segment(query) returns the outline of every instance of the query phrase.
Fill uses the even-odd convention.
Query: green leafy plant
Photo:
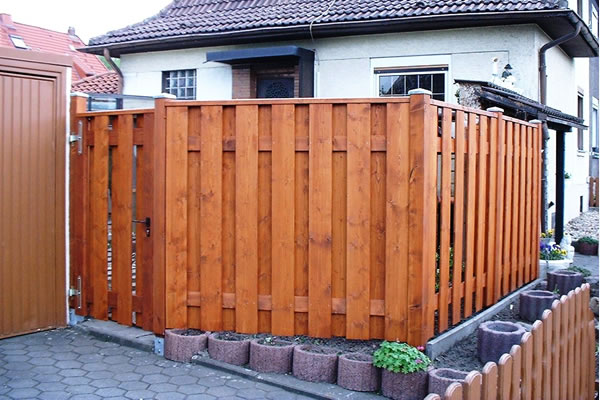
[[[404,343],[383,341],[380,347],[373,355],[373,363],[376,367],[383,368],[389,371],[396,373],[408,374],[421,371],[426,371],[431,362],[431,360],[417,348]]]
[[[599,242],[598,240],[592,237],[586,236],[581,238],[578,241],[578,243],[584,243],[593,245],[597,245]]]
[[[449,247],[449,280],[450,286],[452,285],[454,269],[454,251],[453,247]],[[439,266],[440,262],[440,256],[439,252],[436,252],[436,272],[435,287],[435,291],[438,292],[440,284],[440,270]],[[462,261],[461,277],[465,270],[465,265]]]
[[[571,178],[571,174],[569,172],[565,172],[564,174],[564,178],[566,179],[570,179]]]
[[[590,276],[591,274],[589,270],[574,265],[569,267],[565,270],[567,270],[580,273],[585,277]]]

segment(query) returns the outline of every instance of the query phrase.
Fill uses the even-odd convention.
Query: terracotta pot
[[[428,373],[431,368],[426,371],[421,371],[408,374],[397,373],[391,372],[385,369],[382,370],[381,387],[383,395],[395,400],[422,400],[428,395]]]
[[[290,372],[292,368],[292,364],[293,350],[295,345],[291,342],[280,340],[275,340],[270,344],[264,344],[264,339],[256,339],[251,341],[250,346],[250,368],[259,372],[270,372],[286,374]]]
[[[335,383],[337,374],[337,350],[330,348],[311,345],[301,345],[294,348],[293,363],[293,375],[302,380],[313,382],[320,382]]]
[[[465,380],[468,374],[467,372],[457,370],[448,368],[441,368],[437,369],[433,369],[429,372],[428,389],[429,393],[435,393],[443,397],[447,389],[451,384],[456,382],[463,385],[463,391],[467,388]]]
[[[373,365],[371,355],[360,353],[351,353],[340,356],[338,360],[338,367],[337,384],[343,388],[355,391],[368,392],[378,391],[380,383],[380,370]]]
[[[219,338],[223,333],[213,333],[208,338],[208,352],[211,358],[220,361],[235,365],[244,365],[248,363],[249,357],[249,351],[250,341],[249,339],[235,340],[227,340]]]
[[[165,358],[175,361],[186,362],[191,361],[192,356],[201,351],[206,350],[207,344],[208,332],[192,330],[165,330],[164,354]]]
[[[598,244],[587,243],[581,242],[577,242],[577,252],[584,255],[598,255]]]

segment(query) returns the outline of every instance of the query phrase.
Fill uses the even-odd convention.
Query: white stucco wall
[[[241,48],[279,46],[291,44],[315,50],[315,96],[324,98],[357,97],[372,97],[378,95],[373,71],[374,67],[385,67],[445,64],[449,66],[445,101],[456,103],[454,79],[463,79],[491,81],[492,58],[499,58],[500,73],[505,63],[510,63],[517,81],[516,85],[525,96],[538,100],[538,49],[550,39],[535,25],[474,28],[345,37],[290,42],[262,43],[251,46],[227,46],[122,55],[121,68],[124,74],[124,94],[153,96],[160,92],[162,71],[181,69],[197,69],[197,100],[223,100],[232,98],[231,67],[225,64],[205,62],[207,52]],[[587,59],[575,61],[557,47],[547,52],[548,76],[548,105],[573,115],[577,114],[577,87],[587,92],[588,80]],[[580,196],[583,196],[584,211],[588,205],[587,193],[588,155],[577,151],[577,132],[567,133],[566,154],[566,169],[573,177],[567,182],[565,222],[579,214]],[[554,174],[549,175],[550,201],[554,199]],[[551,143],[549,171],[554,171],[554,147]],[[588,114],[589,101],[585,100],[584,116]],[[588,148],[587,135],[584,149]]]

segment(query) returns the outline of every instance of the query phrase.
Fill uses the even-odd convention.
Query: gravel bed
[[[599,237],[599,212],[597,208],[596,209],[592,209],[569,221],[565,229],[565,233],[569,233],[575,241],[585,236],[592,237],[598,239]]]

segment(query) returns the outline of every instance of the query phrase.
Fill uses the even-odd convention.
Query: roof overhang
[[[267,60],[287,61],[298,62],[298,60],[305,60],[314,61],[314,52],[297,46],[278,46],[274,47],[257,48],[247,49],[243,49],[224,51],[207,52],[206,59],[207,62],[218,62],[232,65],[245,64],[260,62]]]
[[[560,10],[513,12],[495,12],[395,18],[371,20],[322,23],[314,23],[311,29],[308,24],[301,25],[264,27],[244,30],[190,34],[167,37],[88,46],[80,50],[89,53],[102,55],[103,49],[108,48],[114,58],[123,54],[202,47],[275,41],[311,39],[311,30],[314,38],[320,38],[383,33],[418,31],[505,25],[536,24],[553,39],[572,32],[577,22],[583,22],[573,10]],[[598,41],[592,34],[586,23],[578,37],[561,45],[562,49],[571,57],[598,57]]]

